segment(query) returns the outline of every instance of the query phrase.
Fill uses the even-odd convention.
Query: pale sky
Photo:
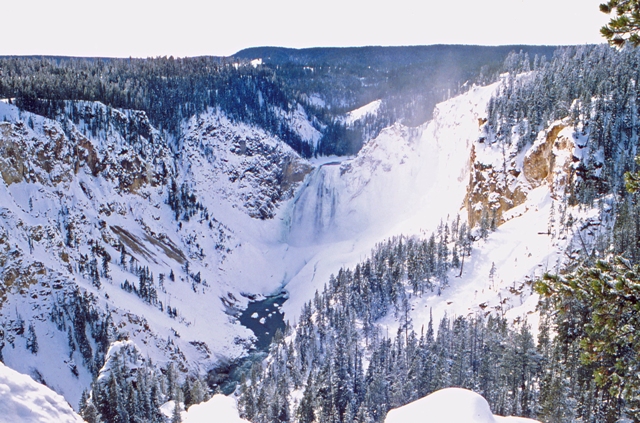
[[[516,44],[540,44],[553,45],[603,43],[598,29],[609,19],[597,9],[602,0],[384,0],[224,0],[106,0],[0,0],[1,23],[0,55],[55,55],[107,57],[194,56],[206,55],[227,56],[247,47],[264,46],[304,47],[333,46],[463,44],[495,45]]]

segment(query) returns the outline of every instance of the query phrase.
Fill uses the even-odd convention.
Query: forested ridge
[[[555,120],[568,118],[571,125],[589,136],[588,146],[591,156],[582,162],[577,174],[577,185],[568,201],[572,204],[579,202],[591,205],[598,198],[608,194],[615,194],[626,200],[624,173],[635,169],[638,140],[638,99],[640,92],[638,84],[640,55],[636,49],[615,50],[605,45],[575,47],[559,49],[551,61],[526,60],[515,55],[507,66],[511,71],[502,93],[490,102],[489,109],[489,125],[493,129],[496,142],[510,144],[517,138],[520,152],[533,142],[539,131]],[[525,72],[531,75],[517,79],[514,75]]]
[[[7,58],[0,60],[0,96],[15,99],[17,105],[26,110],[49,117],[55,118],[64,108],[64,100],[99,101],[114,108],[141,110],[147,113],[152,123],[159,129],[176,138],[180,136],[180,124],[186,119],[203,112],[209,107],[220,107],[231,119],[255,124],[278,136],[303,155],[309,156],[311,152],[308,145],[304,146],[300,136],[282,123],[275,108],[288,112],[295,102],[292,92],[269,69],[236,63],[225,63],[221,59],[210,57],[182,59],[160,57],[145,59],[77,59],[57,60],[53,58]]]
[[[555,47],[508,46],[504,47],[432,46],[422,47],[287,50],[268,48],[248,49],[228,58],[212,57],[181,58],[163,57],[140,59],[30,57],[0,57],[0,98],[15,98],[18,105],[26,110],[54,118],[62,111],[64,100],[99,101],[111,107],[145,111],[154,126],[174,138],[179,138],[182,121],[211,107],[221,109],[230,119],[256,125],[279,137],[303,156],[336,154],[340,155],[355,154],[366,140],[376,136],[381,129],[399,120],[411,125],[418,125],[429,119],[436,103],[463,90],[462,86],[495,79],[504,59],[511,51],[524,49],[532,54],[551,55]],[[303,106],[312,124],[323,136],[315,147],[302,138],[291,126],[282,121],[281,112],[294,112],[299,104]],[[378,99],[383,99],[383,106],[377,117],[348,126],[341,120],[342,114]],[[250,60],[257,57],[266,57],[261,65],[251,64]],[[317,96],[321,99],[321,104],[312,99]]]

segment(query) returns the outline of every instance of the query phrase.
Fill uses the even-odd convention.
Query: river
[[[262,300],[250,301],[247,307],[239,316],[239,322],[253,332],[256,338],[253,345],[254,347],[248,355],[231,362],[223,363],[208,373],[208,382],[211,387],[218,387],[223,394],[228,395],[234,392],[240,380],[242,375],[249,372],[253,363],[263,360],[268,353],[273,337],[279,328],[283,333],[286,326],[284,319],[284,315],[281,311],[283,303],[287,300],[288,294],[283,291],[278,294],[266,297]]]

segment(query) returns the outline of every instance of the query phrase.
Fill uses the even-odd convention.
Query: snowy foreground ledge
[[[31,377],[17,372],[0,362],[0,419],[7,422],[22,423],[80,423],[84,422],[73,410],[63,397],[45,386],[34,381]]]
[[[384,423],[539,423],[538,421],[526,418],[497,416],[493,415],[487,402],[481,395],[465,389],[457,388],[446,388],[438,391],[404,406],[390,411]]]
[[[199,404],[194,404],[185,411],[181,411],[181,419],[183,423],[209,423],[213,422],[228,423],[251,423],[246,420],[240,418],[235,401],[232,397],[228,397],[218,393],[208,400]],[[175,405],[174,401],[169,401],[161,406],[161,410],[166,417],[171,421],[173,414]]]
[[[211,399],[203,403],[194,405],[190,407],[183,417],[183,423],[206,423],[215,421],[229,423],[249,423],[248,421],[240,418],[236,407],[236,402],[233,398],[218,394],[213,396]]]
[[[541,423],[532,419],[516,417],[503,417],[493,415],[487,402],[482,396],[469,390],[458,388],[446,388],[399,408],[390,411],[384,423]],[[207,423],[212,421],[228,423],[248,423],[246,420],[239,418],[234,398],[221,395],[216,395],[209,400],[203,403],[191,406],[188,411],[182,413],[182,422],[187,423]],[[166,406],[164,411],[168,418],[173,407],[172,402]]]

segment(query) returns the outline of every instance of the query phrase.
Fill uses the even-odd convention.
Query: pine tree
[[[179,403],[176,399],[172,415],[171,422],[172,423],[181,423],[182,421],[181,411],[180,408]]]
[[[496,267],[494,262],[492,262],[491,268],[489,274],[489,280],[491,284],[491,289],[495,289],[495,279],[497,271]]]
[[[33,323],[30,323],[28,329],[28,334],[26,342],[26,348],[33,354],[37,354],[39,349],[37,338],[35,330]]]
[[[600,11],[606,14],[610,15],[615,13],[615,16],[610,19],[609,23],[601,28],[601,34],[608,40],[610,44],[617,46],[623,46],[628,42],[635,47],[640,46],[640,4],[636,1],[611,0],[600,5]]]
[[[80,413],[82,418],[88,423],[99,423],[102,421],[99,413],[96,407],[93,402],[89,402],[84,409]]]
[[[189,390],[190,400],[191,404],[196,404],[200,403],[204,401],[206,396],[205,388],[199,378],[196,378],[191,386]]]
[[[120,256],[120,261],[119,259],[120,266],[124,269],[126,269],[126,249],[124,243],[120,242],[119,246]]]
[[[606,419],[618,419],[623,407],[634,419],[640,417],[640,395],[640,384],[635,376],[640,370],[640,360],[636,352],[640,349],[640,318],[637,311],[638,298],[640,298],[640,269],[621,257],[606,261],[597,261],[593,267],[584,266],[565,276],[547,275],[535,286],[539,293],[550,299],[556,314],[557,338],[565,350],[577,349],[573,356],[579,356],[579,362],[566,360],[569,366],[576,366],[589,376],[585,382],[593,380],[602,393],[600,404],[605,406]]]
[[[255,394],[254,383],[248,384],[247,379],[245,374],[242,374],[240,382],[239,392],[240,396],[238,399],[238,407],[241,412],[241,417],[246,419],[250,421],[253,421],[258,411],[255,408]]]
[[[74,341],[72,331],[70,326],[68,329],[67,335],[68,339],[68,343],[70,350],[70,354],[71,356],[76,349],[76,346]]]
[[[110,257],[106,252],[102,257],[101,259],[102,263],[102,276],[106,279],[110,279],[110,272],[109,265]]]

